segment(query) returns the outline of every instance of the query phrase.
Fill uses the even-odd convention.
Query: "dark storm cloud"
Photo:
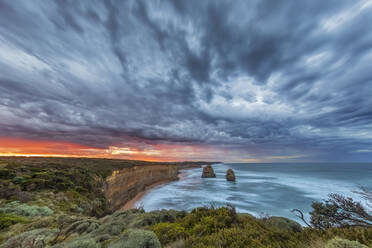
[[[305,160],[370,160],[372,147],[372,74],[370,67],[372,60],[372,32],[367,24],[372,22],[372,1],[176,1],[40,1],[0,1],[0,136],[8,136],[69,141],[103,148],[134,141],[138,143],[173,143],[206,145],[235,150],[242,159],[272,157],[285,159],[290,157]]]

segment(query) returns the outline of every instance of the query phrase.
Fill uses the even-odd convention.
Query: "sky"
[[[318,0],[306,1],[290,0],[210,1],[206,0],[100,1],[0,0],[0,155],[80,156],[153,160],[157,161],[202,160],[233,162],[372,162],[372,21],[372,0]]]

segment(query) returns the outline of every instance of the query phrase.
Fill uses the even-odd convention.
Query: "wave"
[[[239,212],[247,212],[256,215],[265,213],[293,218],[295,217],[289,211],[294,208],[299,208],[307,212],[311,209],[311,202],[318,201],[327,198],[328,194],[335,193],[346,195],[358,200],[362,200],[360,196],[354,192],[361,180],[363,171],[360,171],[361,177],[354,173],[354,177],[349,180],[341,180],[344,176],[336,173],[345,173],[339,168],[329,167],[311,170],[306,166],[299,167],[289,166],[283,167],[268,166],[264,167],[244,165],[227,165],[215,165],[214,168],[217,178],[201,178],[202,169],[199,168],[182,171],[183,175],[182,180],[159,186],[149,191],[136,205],[138,206],[142,205],[147,211],[159,209],[175,209],[190,210],[196,207],[210,205],[220,206],[228,204],[234,205]],[[226,170],[230,168],[234,169],[237,181],[235,183],[226,181],[225,176]],[[371,186],[372,181],[367,179],[363,182]]]

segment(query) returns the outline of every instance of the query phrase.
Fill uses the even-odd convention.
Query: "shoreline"
[[[187,176],[187,173],[185,172],[178,174],[178,179],[176,180],[164,180],[150,185],[146,187],[145,188],[145,189],[138,193],[136,196],[126,203],[124,203],[126,204],[119,209],[123,211],[129,210],[135,208],[135,204],[139,201],[140,201],[142,197],[152,189],[163,184],[165,184],[171,182],[182,180]]]
[[[163,184],[175,181],[177,180],[164,180],[150,185],[146,187],[145,188],[145,189],[139,192],[136,196],[126,203],[124,203],[126,204],[119,209],[121,210],[128,210],[133,209],[135,205],[147,192],[156,187]]]

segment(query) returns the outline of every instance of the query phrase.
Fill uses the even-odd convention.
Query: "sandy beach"
[[[133,209],[136,203],[150,190],[158,186],[173,181],[165,180],[164,181],[158,182],[150,185],[146,187],[143,191],[139,192],[136,196],[124,205],[121,209],[122,210],[128,210]],[[188,174],[185,172],[178,174],[178,180],[181,180]]]
[[[135,203],[141,199],[147,192],[155,187],[165,183],[172,182],[168,180],[166,180],[164,181],[158,182],[150,185],[146,187],[143,191],[139,192],[136,196],[124,205],[121,209],[122,210],[129,210],[134,208]]]

